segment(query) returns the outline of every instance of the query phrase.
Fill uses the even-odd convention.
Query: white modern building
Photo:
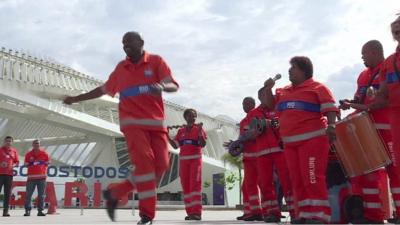
[[[52,168],[49,172],[50,179],[55,181],[57,187],[57,198],[62,199],[62,182],[74,180],[78,177],[85,177],[86,182],[91,190],[91,183],[98,181],[105,185],[117,181],[120,168],[129,168],[130,164],[124,139],[119,129],[118,110],[118,99],[107,96],[97,99],[83,102],[70,106],[64,105],[61,101],[65,95],[75,95],[89,91],[102,84],[102,81],[90,77],[63,65],[30,56],[16,51],[2,49],[0,53],[0,139],[8,135],[13,136],[22,162],[24,154],[30,149],[32,140],[40,138],[42,146],[51,154]],[[238,129],[234,121],[230,121],[222,118],[215,118],[199,113],[197,121],[202,123],[209,137],[208,142],[203,152],[203,182],[208,183],[207,187],[203,189],[209,204],[222,204],[231,207],[239,202],[238,184],[230,191],[221,189],[221,185],[214,179],[221,174],[236,172],[236,168],[231,168],[221,160],[221,156],[226,152],[222,146],[223,142],[238,137]],[[171,167],[163,176],[159,183],[158,193],[170,193],[170,196],[177,195],[181,192],[178,169],[179,168],[178,151],[171,148]],[[168,125],[179,125],[184,124],[183,113],[184,107],[170,102],[165,102]],[[25,180],[20,170],[14,180]],[[102,168],[96,177],[94,170],[95,166]],[[110,170],[106,168],[115,168]]]

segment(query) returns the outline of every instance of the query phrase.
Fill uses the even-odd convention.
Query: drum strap
[[[369,81],[367,85],[367,89],[366,90],[371,86],[373,81],[378,74],[380,73],[380,70],[378,70],[371,78]],[[364,92],[366,93],[363,93],[360,99],[360,103],[363,104],[364,104],[365,96],[366,98],[367,91]]]

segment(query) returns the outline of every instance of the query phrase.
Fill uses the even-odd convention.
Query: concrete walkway
[[[40,217],[36,216],[36,211],[32,210],[31,217],[23,217],[24,211],[23,209],[10,210],[11,217],[0,217],[0,224],[136,224],[139,219],[138,210],[135,211],[135,216],[132,215],[132,210],[122,209],[117,210],[117,222],[112,222],[110,221],[104,209],[87,209],[83,210],[83,216],[80,209],[58,209],[57,214],[49,215],[45,217]],[[184,210],[159,210],[153,223],[154,225],[173,224],[191,224],[195,225],[199,224],[244,224],[266,224],[263,222],[245,222],[236,220],[237,216],[241,215],[241,211],[237,210],[203,210],[203,221],[183,221],[186,214]],[[289,219],[282,219],[283,223],[289,224]]]

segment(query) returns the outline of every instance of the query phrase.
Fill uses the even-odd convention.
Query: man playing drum
[[[380,42],[376,40],[371,40],[364,44],[362,48],[362,58],[366,67],[367,67],[359,76],[357,82],[357,90],[353,100],[341,100],[340,108],[346,110],[350,108],[356,109],[355,113],[362,111],[369,110],[369,114],[373,120],[375,126],[386,145],[387,149],[391,150],[392,144],[388,113],[388,107],[371,109],[369,106],[374,100],[375,94],[379,87],[379,73],[384,59],[383,48]],[[350,179],[352,186],[352,193],[361,197],[363,201],[364,217],[354,218],[350,218],[350,222],[361,223],[382,223],[385,218],[385,210],[381,192],[385,188],[387,176],[385,171],[382,169],[377,169],[379,170],[363,175],[354,177]],[[398,186],[396,184],[399,178],[389,166],[388,171],[391,181],[396,179],[396,182],[391,182],[392,189]]]

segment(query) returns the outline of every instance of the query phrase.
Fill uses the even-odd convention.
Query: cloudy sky
[[[352,97],[356,79],[363,66],[360,53],[363,43],[372,39],[378,39],[383,43],[386,55],[392,53],[396,46],[390,35],[390,23],[400,11],[400,4],[398,0],[283,0],[187,0],[67,0],[0,0],[0,37],[1,45],[7,48],[24,51],[36,56],[53,59],[96,78],[106,80],[115,66],[125,56],[122,50],[121,37],[126,31],[135,30],[143,34],[145,41],[145,49],[162,56],[170,66],[181,88],[177,93],[166,95],[166,99],[181,105],[194,108],[201,112],[214,116],[225,114],[237,120],[244,116],[241,107],[241,102],[244,96],[256,96],[256,92],[267,78],[281,72],[284,78],[277,83],[278,87],[289,83],[287,78],[288,62],[292,56],[301,55],[309,56],[314,64],[314,76],[316,80],[326,83],[331,89],[337,99]]]

